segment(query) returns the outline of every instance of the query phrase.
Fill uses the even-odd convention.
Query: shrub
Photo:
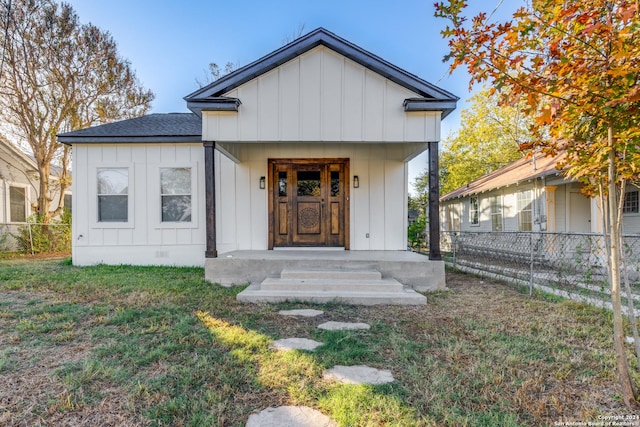
[[[66,252],[71,252],[71,214],[66,208],[60,216],[51,220],[49,224],[43,224],[41,216],[37,214],[30,216],[27,221],[27,225],[19,226],[16,234],[12,235],[16,240],[17,247],[20,252],[31,253]]]

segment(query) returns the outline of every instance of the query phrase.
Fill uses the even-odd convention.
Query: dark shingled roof
[[[200,142],[202,127],[201,118],[194,113],[170,113],[166,114],[151,114],[136,118],[106,124],[70,132],[57,135],[61,143],[69,144],[78,143],[107,143],[164,142],[168,143],[175,142]]]

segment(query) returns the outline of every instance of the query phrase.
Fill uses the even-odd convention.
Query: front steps
[[[426,297],[410,289],[406,288],[399,282],[392,278],[382,278],[380,271],[369,269],[283,269],[279,277],[268,277],[259,284],[253,284],[237,295],[238,301],[253,303],[274,303],[288,301],[301,301],[318,303],[337,302],[356,305],[421,305],[426,304]]]

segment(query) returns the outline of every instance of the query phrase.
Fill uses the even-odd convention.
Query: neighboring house
[[[524,157],[506,166],[476,180],[441,197],[441,223],[444,231],[531,231],[585,233],[601,231],[600,210],[596,199],[587,198],[580,191],[582,186],[579,182],[563,176],[556,166],[563,155],[548,157],[539,154],[534,157]],[[639,188],[629,185],[626,191],[624,207],[623,234],[640,234]]]
[[[29,156],[4,139],[0,138],[0,250],[10,250],[15,249],[11,233],[15,233],[20,225],[25,224],[33,211],[33,205],[37,204],[38,194],[38,171],[36,162]],[[65,193],[65,202],[71,203],[71,190]],[[55,177],[51,177],[55,189]]]
[[[0,137],[0,223],[5,224],[16,224],[25,223],[27,219],[32,213],[31,204],[37,201],[36,186],[38,174],[37,164],[32,159],[8,142]]]
[[[320,28],[185,97],[190,113],[152,115],[59,135],[59,140],[74,147],[73,263],[77,265],[127,263],[132,264],[205,265],[207,278],[222,283],[254,281],[273,273],[258,266],[277,249],[344,249],[341,255],[331,255],[355,264],[357,256],[406,252],[407,230],[408,161],[431,147],[430,158],[437,156],[437,144],[440,139],[440,121],[455,108],[457,97]],[[440,261],[416,258],[434,271],[432,279],[421,271],[422,281],[434,280],[432,287],[444,287],[444,271]],[[222,264],[230,265],[241,257],[253,257],[251,264],[228,271]],[[278,258],[295,257],[280,250]]]

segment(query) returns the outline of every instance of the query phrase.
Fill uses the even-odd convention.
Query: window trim
[[[6,182],[6,195],[5,199],[6,203],[6,219],[8,224],[26,224],[28,221],[28,219],[31,215],[31,206],[30,189],[28,184],[19,183],[13,182]],[[20,188],[24,189],[25,195],[24,199],[25,209],[25,221],[14,221],[11,217],[11,187]]]
[[[89,179],[89,183],[90,193],[93,198],[93,202],[89,204],[89,212],[91,228],[102,229],[130,229],[135,228],[134,206],[135,200],[135,172],[133,163],[103,163],[94,165],[91,169],[92,173]],[[99,209],[98,208],[98,197],[97,174],[100,169],[127,169],[128,179],[127,222],[102,222],[98,220]]]
[[[496,195],[489,197],[491,224],[491,228],[493,232],[504,232],[504,208],[503,195],[499,194],[501,195]],[[500,230],[494,229],[494,217],[498,216],[500,217]],[[494,212],[494,206],[499,206],[499,212]],[[496,202],[494,205],[494,201]]]
[[[470,226],[476,227],[480,227],[480,200],[478,195],[469,197],[469,220]],[[475,199],[475,208],[474,210],[473,203]],[[475,217],[473,216],[475,212]],[[475,223],[474,221],[475,218]]]
[[[525,232],[529,232],[533,231],[534,220],[533,216],[534,210],[533,211],[534,197],[533,192],[530,188],[529,190],[523,190],[516,193],[516,199],[517,221],[518,231]],[[521,214],[524,212],[530,212],[531,221],[530,222],[531,226],[531,230],[523,230],[522,227]],[[529,196],[529,209],[522,209],[520,195],[524,195],[526,192]]]
[[[148,177],[151,183],[149,187],[153,192],[149,201],[149,208],[154,211],[149,213],[149,217],[154,219],[154,229],[194,229],[198,228],[199,220],[199,202],[198,191],[199,185],[198,178],[199,162],[178,162],[174,163],[160,163],[149,166]],[[189,168],[191,171],[191,222],[162,222],[161,170],[168,168]]]
[[[640,190],[631,190],[633,191],[628,191],[624,194],[625,199],[623,203],[623,215],[631,216],[635,216],[639,214],[640,214]],[[628,195],[633,194],[631,193],[635,193],[635,210],[626,211],[624,210],[626,206],[626,200]]]

